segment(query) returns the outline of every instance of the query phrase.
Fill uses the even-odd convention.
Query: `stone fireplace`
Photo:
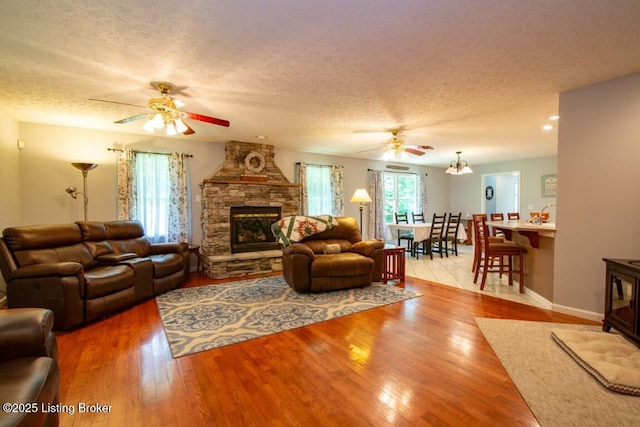
[[[201,183],[202,207],[201,223],[203,232],[201,247],[205,271],[212,278],[226,278],[282,271],[282,253],[280,247],[270,235],[270,221],[276,221],[274,214],[277,218],[300,214],[300,185],[289,182],[274,162],[274,147],[270,145],[231,141],[225,144],[225,161]]]

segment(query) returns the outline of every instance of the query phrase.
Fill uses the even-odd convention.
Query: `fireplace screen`
[[[261,251],[281,248],[271,230],[271,225],[281,219],[281,207],[262,207],[242,206],[240,207],[231,207],[230,213],[231,233],[231,253]]]

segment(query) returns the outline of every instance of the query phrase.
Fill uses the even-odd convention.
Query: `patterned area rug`
[[[173,357],[175,358],[280,332],[414,298],[421,295],[394,286],[375,283],[369,287],[320,293],[307,294],[297,293],[289,287],[281,276],[276,276],[222,284],[174,290],[156,297],[158,308]]]

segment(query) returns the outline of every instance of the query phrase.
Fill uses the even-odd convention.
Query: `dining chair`
[[[478,241],[478,231],[476,226],[477,222],[483,218],[486,220],[487,218],[487,214],[473,214],[472,216],[471,227],[473,235],[474,241],[474,257],[472,265],[472,272],[476,271],[481,258],[480,253],[480,245]],[[490,236],[490,243],[503,243],[505,238],[501,237]],[[496,257],[491,261],[498,261],[502,265],[502,257]]]
[[[446,230],[443,237],[444,245],[444,250],[447,257],[448,257],[449,252],[458,256],[457,237],[458,229],[460,225],[461,216],[461,212],[457,215],[452,214],[454,213],[449,213],[448,219],[446,223]],[[449,244],[452,246],[449,249]]]
[[[412,219],[413,223],[425,223],[424,213],[413,213],[412,211]]]
[[[518,212],[510,212],[506,214],[508,215],[507,216],[508,220],[519,220],[520,218],[520,216]]]
[[[404,240],[407,242],[407,251],[410,252],[413,250],[414,240],[414,236],[413,232],[404,230],[398,230],[398,246],[401,246],[401,241]],[[408,217],[408,213],[395,213],[396,224],[409,224]]]
[[[430,259],[433,259],[433,252],[439,253],[441,258],[443,258],[445,247],[443,241],[444,232],[446,224],[446,213],[442,215],[437,215],[435,212],[431,223],[430,236],[428,240],[420,243],[425,246],[426,253],[430,255]],[[418,257],[418,251],[416,251],[416,257]]]
[[[504,221],[504,214],[502,213],[490,213],[491,221]],[[491,231],[491,235],[495,237],[500,237],[504,238],[504,233],[500,230],[499,230],[494,227],[492,227]]]
[[[518,273],[519,289],[520,293],[524,293],[524,257],[525,249],[521,246],[511,243],[490,243],[490,237],[488,227],[486,223],[486,217],[474,218],[478,245],[480,248],[480,258],[474,276],[474,283],[477,283],[480,271],[482,270],[482,276],[480,290],[483,290],[486,282],[487,273],[507,273],[509,277],[509,286],[513,286],[513,275]],[[501,259],[506,257],[508,261],[505,267],[502,263],[496,268],[491,261],[497,257]],[[514,257],[518,257],[519,267],[516,271],[514,264]]]

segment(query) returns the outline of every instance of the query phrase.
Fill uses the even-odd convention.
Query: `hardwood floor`
[[[422,293],[422,297],[250,341],[175,359],[171,356],[154,299],[74,331],[57,333],[62,377],[61,386],[61,404],[74,407],[75,414],[61,413],[61,426],[375,426],[398,425],[453,426],[539,425],[475,323],[474,316],[572,323],[591,323],[586,320],[417,279],[407,278],[406,288]],[[110,406],[110,413],[78,412],[80,402]],[[195,286],[217,282],[195,273],[187,286]]]

